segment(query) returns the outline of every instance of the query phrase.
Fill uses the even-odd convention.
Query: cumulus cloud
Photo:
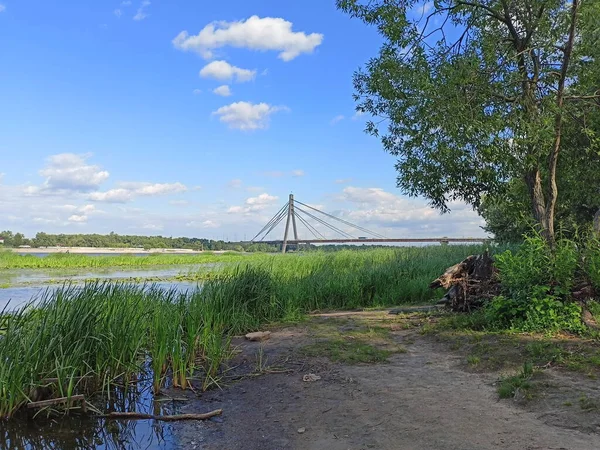
[[[132,1],[128,0],[124,1],[122,1],[121,6],[130,6],[132,3]]]
[[[120,183],[120,187],[103,192],[94,192],[90,194],[88,198],[94,201],[114,203],[123,203],[131,201],[135,198],[141,196],[156,196],[172,194],[183,192],[189,189],[181,183],[177,182],[175,183]]]
[[[149,16],[148,12],[147,14],[147,9],[151,2],[147,0],[145,0],[141,2],[140,6],[137,11],[136,15],[132,18],[134,19],[132,20],[139,21],[143,20]]]
[[[84,214],[89,214],[93,213],[97,211],[95,205],[89,204],[88,205],[82,206],[80,209],[80,211]]]
[[[101,169],[98,165],[89,164],[87,161],[91,156],[90,154],[82,154],[64,153],[50,156],[46,161],[45,167],[40,170],[39,174],[46,179],[41,186],[29,186],[25,188],[25,195],[34,195],[44,193],[65,191],[82,192],[87,192],[96,189],[101,184],[109,178],[109,172]]]
[[[119,188],[121,189],[113,189],[103,192],[94,192],[89,195],[89,199],[95,201],[114,203],[124,203],[133,200],[134,197],[133,192],[127,189]]]
[[[238,82],[245,82],[253,80],[256,75],[256,70],[245,69],[234,66],[223,60],[219,60],[217,61],[213,61],[205,66],[200,70],[199,75],[204,78],[210,78],[220,80],[232,80]]]
[[[231,214],[248,214],[258,212],[263,210],[274,204],[280,198],[267,193],[263,193],[255,197],[247,198],[243,206],[232,206],[228,208],[227,212]]]
[[[399,196],[380,188],[363,188],[348,186],[343,191],[338,200],[350,203],[350,208],[339,213],[347,219],[354,223],[359,223],[397,230],[401,228],[415,235],[426,235],[430,237],[457,235],[462,236],[466,234],[481,235],[482,231],[479,228],[484,222],[472,208],[462,202],[454,202],[452,206],[453,214],[441,216],[438,211],[431,208],[422,200]]]
[[[194,95],[198,95],[202,93],[203,92],[199,89],[194,89],[193,92]]]
[[[213,90],[213,93],[220,96],[227,97],[232,95],[232,93],[229,86],[227,85],[223,85],[218,87]]]
[[[88,217],[85,215],[71,215],[68,219],[69,222],[78,223],[83,223],[87,222]]]
[[[294,177],[300,177],[305,176],[305,174],[304,170],[298,169],[291,171],[291,175]]]
[[[269,125],[269,119],[271,115],[279,111],[287,110],[286,107],[275,106],[264,103],[254,104],[250,102],[241,101],[219,108],[211,114],[219,116],[220,121],[227,124],[231,129],[247,130],[266,129]]]
[[[323,35],[318,33],[307,34],[303,32],[296,32],[292,31],[293,24],[281,18],[266,17],[262,18],[255,15],[245,20],[231,22],[221,21],[211,23],[207,25],[196,35],[190,36],[187,31],[182,31],[173,39],[172,43],[178,50],[195,52],[207,59],[212,58],[213,50],[228,46],[263,51],[280,51],[278,58],[288,62],[303,53],[312,53],[316,47],[322,43]]]
[[[344,120],[345,116],[343,115],[338,115],[334,117],[330,122],[331,125],[334,125],[338,123],[343,120]]]

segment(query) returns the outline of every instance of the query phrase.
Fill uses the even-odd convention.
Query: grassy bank
[[[207,253],[189,255],[181,254],[150,254],[146,256],[141,256],[124,254],[120,255],[94,256],[82,254],[75,254],[57,253],[41,257],[29,254],[23,255],[9,251],[0,251],[0,269],[19,269],[28,268],[37,269],[85,268],[124,267],[146,267],[162,265],[172,265],[201,264],[237,261],[248,256],[243,254],[234,252],[221,254]]]
[[[0,346],[0,417],[10,417],[27,403],[42,397],[60,397],[82,393],[89,399],[99,392],[109,396],[115,385],[126,386],[143,376],[152,378],[156,393],[167,382],[185,389],[192,377],[204,390],[218,382],[221,365],[228,358],[230,336],[255,329],[266,323],[296,320],[307,312],[321,309],[344,309],[429,301],[439,295],[427,289],[429,282],[448,266],[481,249],[467,246],[447,246],[273,256],[259,255],[216,269],[218,276],[208,279],[200,290],[183,294],[151,287],[118,283],[90,283],[47,292],[34,306],[0,316],[1,339]]]

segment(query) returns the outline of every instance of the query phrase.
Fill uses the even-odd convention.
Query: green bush
[[[522,331],[542,331],[553,332],[561,330],[579,332],[585,330],[581,320],[581,307],[569,299],[578,268],[579,252],[576,244],[572,241],[565,239],[558,240],[552,249],[540,235],[527,237],[522,246],[515,252],[508,250],[495,258],[504,295],[496,297],[485,306],[485,316],[490,327],[500,329],[510,329]]]

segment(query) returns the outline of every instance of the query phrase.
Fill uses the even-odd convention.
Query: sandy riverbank
[[[19,248],[11,250],[18,253],[61,253],[84,254],[148,254],[152,253],[169,254],[190,254],[213,253],[223,253],[223,251],[210,251],[212,252],[199,251],[188,249],[166,249],[162,248],[145,250],[141,248],[107,248],[85,247],[41,247],[37,248]]]

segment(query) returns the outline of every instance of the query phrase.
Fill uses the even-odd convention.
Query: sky
[[[363,133],[367,117],[356,114],[351,74],[376,54],[381,41],[375,30],[335,9],[335,0],[306,0],[301,2],[230,0],[213,1],[117,0],[63,0],[57,3],[38,0],[0,0],[0,227],[33,236],[38,230],[50,233],[109,233],[199,237],[241,241],[252,238],[294,193],[296,199],[389,237],[484,236],[482,219],[466,205],[454,203],[450,214],[440,215],[424,199],[404,197],[396,187],[395,157],[385,153],[378,139]],[[300,225],[300,238],[312,235]],[[335,236],[325,228],[316,227],[329,238]]]

